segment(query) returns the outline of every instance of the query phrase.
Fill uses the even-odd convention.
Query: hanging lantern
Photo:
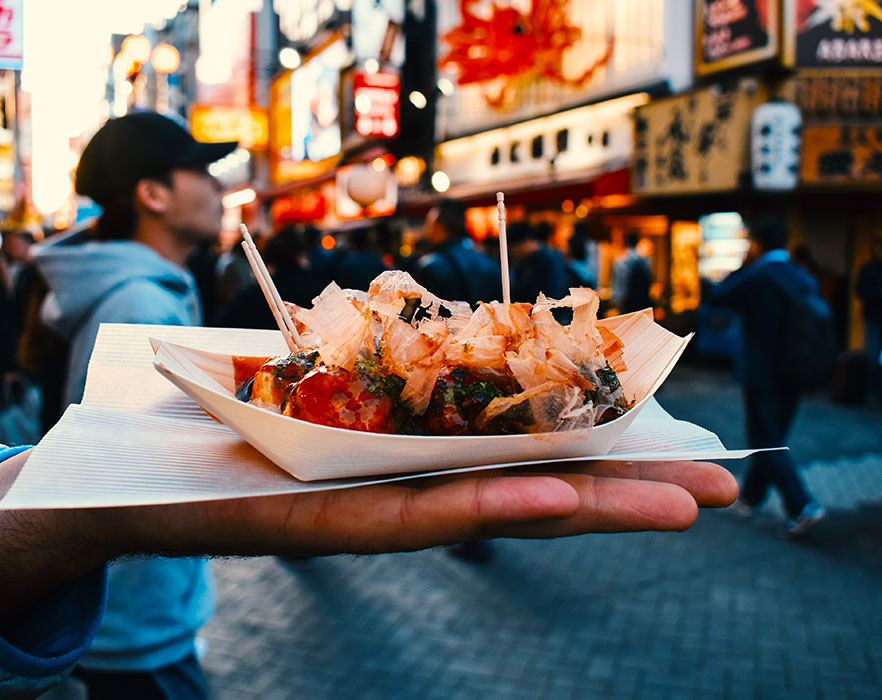
[[[347,178],[346,187],[347,193],[351,199],[362,207],[365,208],[382,198],[386,194],[387,184],[387,174],[383,171],[379,171],[366,166],[358,166],[352,168]]]

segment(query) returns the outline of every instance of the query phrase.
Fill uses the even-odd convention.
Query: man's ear
[[[157,214],[161,214],[166,211],[168,204],[170,190],[169,187],[158,181],[149,179],[140,179],[135,187],[135,200],[137,204],[150,212]]]

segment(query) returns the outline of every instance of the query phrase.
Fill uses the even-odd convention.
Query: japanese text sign
[[[399,129],[400,80],[398,74],[379,72],[375,73],[357,72],[353,77],[353,98],[355,113],[355,129],[360,135],[375,138],[389,138],[397,136]]]

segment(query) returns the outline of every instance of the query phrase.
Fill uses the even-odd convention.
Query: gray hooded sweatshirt
[[[34,257],[50,288],[41,311],[44,322],[70,343],[68,373],[63,395],[66,404],[82,400],[87,366],[101,322],[197,325],[201,322],[199,300],[194,280],[186,270],[159,255],[154,249],[133,241],[89,241],[83,232],[76,232],[37,246]],[[213,585],[210,571],[204,559],[155,557],[114,563],[110,566],[107,609],[94,643],[80,664],[94,669],[149,670],[177,662],[193,652],[196,632],[213,611]]]

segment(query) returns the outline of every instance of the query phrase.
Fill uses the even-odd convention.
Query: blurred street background
[[[34,265],[33,251],[66,233],[93,227],[102,208],[72,188],[81,151],[104,122],[135,112],[154,111],[180,122],[201,142],[239,141],[236,149],[206,169],[222,190],[224,219],[216,236],[195,248],[185,264],[198,286],[206,325],[274,328],[239,244],[241,222],[249,227],[285,300],[305,306],[330,282],[361,289],[386,268],[420,273],[454,243],[495,261],[501,255],[496,192],[505,192],[514,301],[533,302],[540,291],[559,298],[576,285],[598,290],[601,316],[652,306],[657,321],[677,334],[696,333],[686,355],[657,396],[663,408],[718,433],[728,448],[747,447],[742,390],[731,372],[745,348],[745,325],[737,310],[709,304],[713,291],[755,254],[749,223],[773,213],[789,238],[777,252],[813,279],[829,318],[835,357],[800,405],[788,440],[791,454],[826,516],[798,541],[779,536],[785,513],[776,491],[749,519],[727,510],[704,512],[688,533],[589,536],[549,542],[499,541],[488,563],[463,562],[444,550],[360,558],[217,561],[218,610],[201,632],[207,643],[202,662],[217,698],[882,698],[882,199],[882,4],[876,0],[395,0],[0,0],[0,443],[35,443],[60,415],[65,358],[51,360],[47,337],[32,332],[48,289]],[[461,206],[465,225],[438,241],[426,216],[447,198]],[[80,697],[72,681],[54,697]],[[473,276],[460,273],[456,283],[468,288]],[[726,465],[743,478],[747,464]]]

